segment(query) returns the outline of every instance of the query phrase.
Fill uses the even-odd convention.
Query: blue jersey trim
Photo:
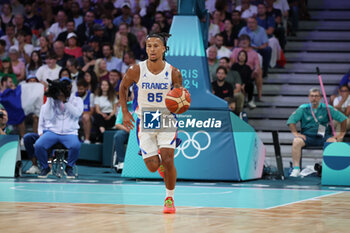
[[[134,83],[133,88],[134,97],[133,104],[133,109],[135,112],[138,106],[138,87],[136,83]]]

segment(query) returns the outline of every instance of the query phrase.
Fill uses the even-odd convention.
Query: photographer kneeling
[[[73,171],[73,167],[78,158],[80,150],[81,144],[78,138],[79,118],[83,111],[83,103],[81,98],[70,94],[72,86],[69,78],[64,77],[59,80],[49,81],[49,87],[46,94],[47,98],[47,102],[42,107],[43,115],[47,128],[47,132],[38,139],[35,144],[35,154],[36,154],[41,166],[41,172],[38,178],[46,178],[50,172],[50,168],[48,165],[48,159],[47,150],[60,141],[69,151],[68,156],[68,163],[65,170],[68,178],[75,178]]]

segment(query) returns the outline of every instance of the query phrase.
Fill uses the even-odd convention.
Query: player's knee
[[[262,74],[262,70],[259,66],[259,68],[256,68],[253,72],[253,76],[254,74],[256,78],[257,76],[257,78],[261,76]]]
[[[305,144],[303,140],[304,139],[298,138],[294,138],[293,143],[293,147],[301,147]]]
[[[37,140],[34,145],[35,150],[41,150],[46,149],[45,146],[45,142],[42,141],[44,140]]]
[[[149,158],[144,159],[146,166],[150,172],[156,172],[160,165],[160,161],[158,157],[159,156],[153,156]]]
[[[85,112],[84,112],[82,116],[82,121],[85,123],[89,121],[90,121],[90,114]]]
[[[149,165],[151,164],[147,165],[148,170],[153,173],[157,171],[159,167],[160,166],[158,166],[154,164]]]

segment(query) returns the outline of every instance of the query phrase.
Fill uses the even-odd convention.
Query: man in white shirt
[[[60,33],[67,30],[66,27],[66,20],[67,18],[65,13],[63,10],[59,10],[56,17],[56,23],[52,24],[50,28],[48,30],[49,35],[52,39],[52,41],[56,41],[57,38]]]
[[[241,5],[237,6],[236,9],[237,10],[241,12],[241,18],[246,19],[248,19],[250,17],[255,17],[257,14],[257,6],[253,5],[250,4],[250,0],[242,0],[242,1]]]
[[[5,51],[8,52],[10,47],[14,45],[18,45],[18,42],[16,38],[15,37],[15,26],[11,23],[10,23],[6,25],[6,35],[2,36],[0,39],[4,40],[6,43]]]
[[[56,54],[52,53],[49,53],[47,56],[46,60],[46,64],[39,67],[38,72],[37,70],[36,76],[40,82],[44,84],[46,88],[48,85],[47,80],[50,79],[50,80],[54,80],[59,78],[59,73],[61,69],[61,67],[60,66],[56,64],[57,59]]]
[[[339,96],[335,98],[335,99],[333,103],[334,108],[335,108],[344,114],[347,118],[346,130],[349,130],[350,128],[350,90],[349,86],[345,84],[345,85],[340,86],[338,90]],[[336,132],[340,132],[340,128],[341,124],[339,122],[335,121],[334,120],[334,124]]]
[[[217,59],[219,59],[223,57],[230,57],[232,52],[230,52],[232,51],[223,45],[224,41],[224,37],[220,34],[216,34],[215,37],[215,45],[214,45],[217,49]],[[207,50],[208,53],[209,49],[209,47]]]

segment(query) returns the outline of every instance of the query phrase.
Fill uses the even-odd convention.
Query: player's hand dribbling
[[[186,92],[190,95],[191,95],[187,89],[182,86],[180,87],[179,88]]]
[[[132,130],[134,128],[134,124],[132,124],[136,122],[135,121],[133,117],[130,113],[131,112],[127,111],[124,113],[123,111],[123,125],[129,129]]]

